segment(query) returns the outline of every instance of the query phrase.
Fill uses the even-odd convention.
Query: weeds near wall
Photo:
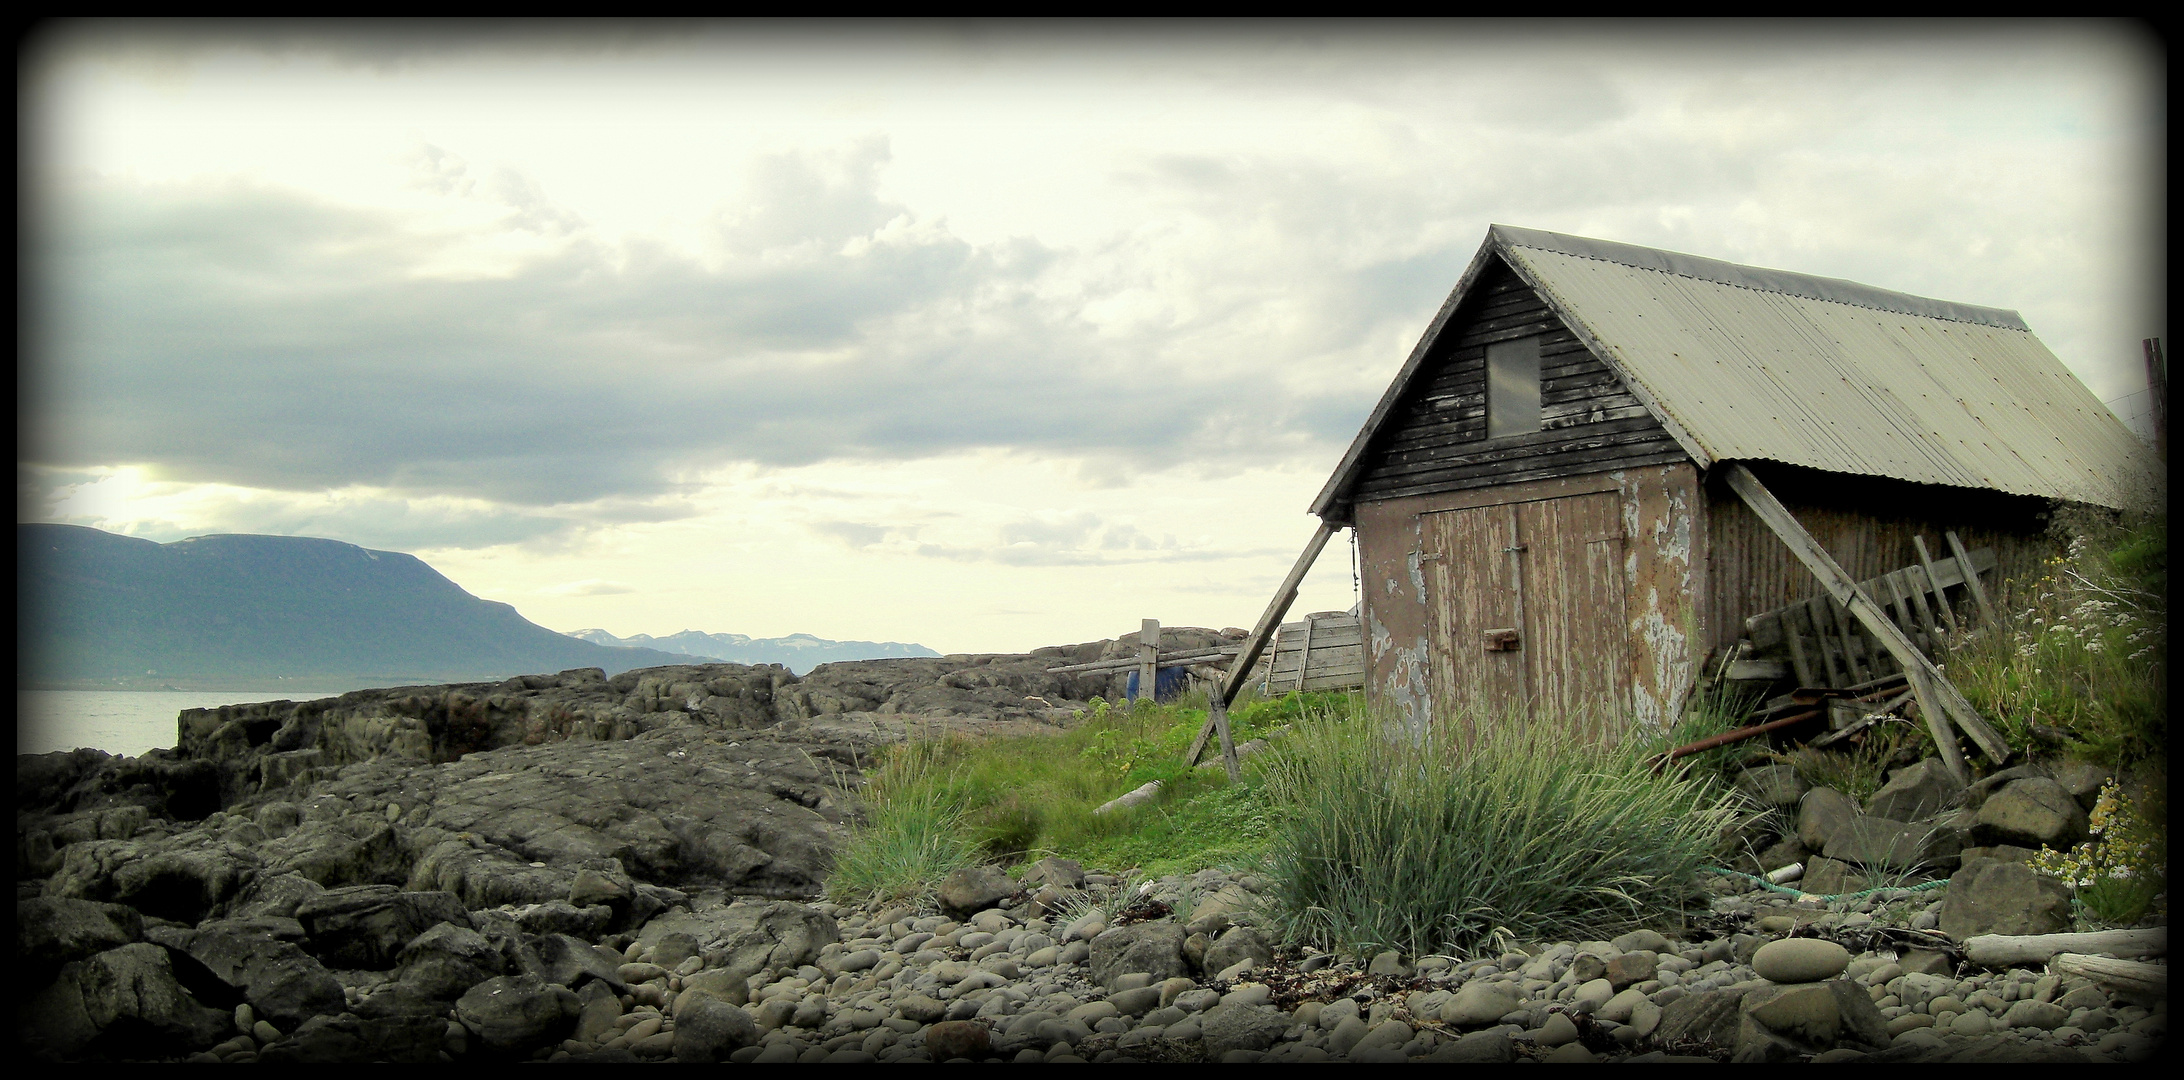
[[[2115,768],[2165,758],[2166,743],[2166,521],[2157,517],[2127,527],[2084,513],[2061,516],[2065,551],[2048,561],[2039,577],[2005,583],[1998,603],[2002,624],[1967,634],[1953,647],[1945,670],[1981,713],[1995,718],[2013,746],[2026,746],[2060,737],[2070,752]]]

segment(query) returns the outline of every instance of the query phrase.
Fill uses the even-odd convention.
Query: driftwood
[[[2167,978],[2166,965],[2137,960],[2069,953],[2054,956],[2047,964],[2053,973],[2083,977],[2126,994],[2152,999],[2166,998]]]
[[[1139,805],[1152,799],[1164,787],[1160,780],[1151,781],[1100,806],[1092,812],[1096,815],[1103,815],[1116,810]]]
[[[2122,958],[2166,955],[2166,927],[2155,928],[2025,936],[1987,935],[1969,938],[1964,943],[1965,954],[1970,961],[1992,968],[2045,963],[2059,954],[2070,953]]]

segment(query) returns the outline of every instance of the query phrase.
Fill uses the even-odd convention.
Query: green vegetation
[[[2005,583],[1998,601],[2002,624],[1965,635],[1948,656],[1947,673],[1982,713],[1996,720],[2013,746],[2031,746],[2060,734],[2068,753],[2117,768],[2166,759],[2166,521],[2158,517],[2126,525],[2090,515],[2061,515],[2065,552],[2049,561],[2038,578]]]
[[[2044,847],[2030,862],[2035,869],[2062,879],[2073,888],[2082,917],[2096,923],[2129,926],[2140,920],[2166,888],[2165,790],[2153,788],[2149,799],[2135,800],[2124,794],[2113,779],[2103,787],[2089,820],[2090,839],[2064,854]]]
[[[1476,951],[1507,940],[1599,935],[1680,910],[1719,837],[1737,815],[1738,798],[1712,777],[1681,769],[1658,774],[1648,759],[1653,743],[1601,739],[1598,725],[1458,715],[1414,737],[1367,710],[1359,694],[1290,694],[1276,700],[1241,703],[1230,715],[1237,742],[1279,732],[1274,750],[1248,761],[1242,782],[1231,785],[1219,767],[1184,770],[1180,757],[1206,717],[1202,701],[1129,709],[1100,706],[1066,733],[979,741],[947,737],[896,748],[871,772],[869,820],[843,851],[829,889],[837,899],[912,896],[972,859],[1019,863],[1054,853],[1102,868],[1165,875],[1214,866],[1261,869],[1272,882],[1272,913],[1289,939],[1347,950]],[[1102,815],[1094,808],[1153,779],[1164,785],[1152,802]]]
[[[1516,941],[1598,936],[1680,910],[1723,827],[1735,819],[1735,796],[1715,785],[1682,774],[1656,775],[1637,739],[1615,744],[1566,719],[1449,717],[1415,734],[1358,709],[1297,731],[1268,768],[1268,788],[1275,802],[1293,810],[1281,817],[1270,862],[1278,917],[1288,937],[1332,949],[1474,953]]]
[[[841,853],[829,889],[840,898],[900,894],[916,879],[877,871],[881,866],[912,866],[905,852],[946,851],[927,871],[926,888],[956,867],[959,850],[973,857],[1016,863],[1052,853],[1094,866],[1167,874],[1220,865],[1252,865],[1262,857],[1271,822],[1253,770],[1233,789],[1220,767],[1186,770],[1180,759],[1207,716],[1203,692],[1169,704],[1114,707],[1098,700],[1084,719],[1065,732],[983,740],[949,736],[892,748],[873,770],[865,793],[870,819]],[[1230,714],[1232,737],[1240,744],[1315,715],[1350,707],[1347,694],[1312,693],[1264,701],[1241,699]],[[1164,785],[1155,799],[1101,816],[1092,811],[1122,793],[1156,779]],[[938,821],[963,842],[958,850],[933,841]],[[1218,761],[1217,746],[1204,757]]]
[[[2001,624],[1966,634],[1949,655],[1948,674],[1984,714],[1994,719],[2014,747],[2049,747],[2120,771],[2136,799],[2112,785],[2103,792],[2093,814],[2093,838],[2067,853],[2044,851],[2032,865],[2070,884],[2082,920],[2093,925],[2130,925],[2166,903],[2166,517],[2128,514],[2121,520],[2096,512],[2060,512],[2054,531],[2063,553],[2047,561],[2039,576],[2005,583],[1998,602]]]

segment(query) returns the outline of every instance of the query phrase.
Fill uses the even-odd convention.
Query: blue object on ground
[[[1188,683],[1188,673],[1185,667],[1162,667],[1157,670],[1155,682],[1155,702],[1166,701],[1179,696],[1186,690]],[[1126,686],[1127,700],[1134,703],[1139,696],[1141,668],[1128,671]]]

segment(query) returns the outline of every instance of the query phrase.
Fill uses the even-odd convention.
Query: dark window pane
[[[1538,338],[1524,338],[1511,341],[1491,343],[1487,348],[1488,385],[1487,390],[1488,438],[1501,438],[1535,432],[1541,427],[1540,344]]]

